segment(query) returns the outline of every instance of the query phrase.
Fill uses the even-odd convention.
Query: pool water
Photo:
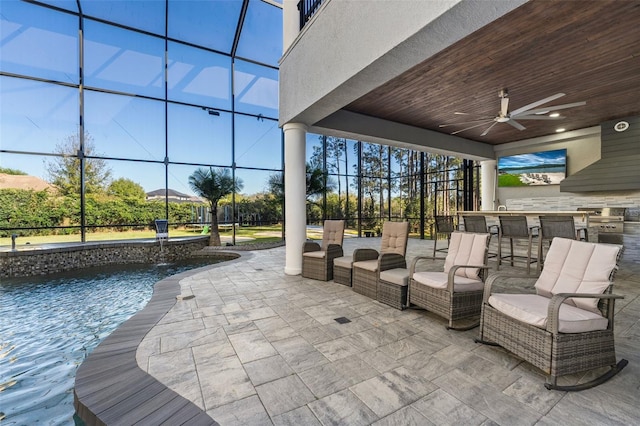
[[[55,425],[66,425],[82,422],[74,416],[73,391],[75,372],[88,354],[107,336],[121,324],[146,305],[152,296],[153,284],[166,277],[180,272],[222,261],[214,258],[201,258],[177,263],[156,265],[111,265],[107,267],[91,268],[41,277],[0,280],[0,422],[3,426],[40,424]]]

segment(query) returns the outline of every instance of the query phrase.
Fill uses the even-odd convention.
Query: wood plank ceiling
[[[519,121],[527,128],[521,131],[506,123],[497,123],[485,137],[480,135],[491,123],[457,134],[462,137],[495,145],[552,134],[560,127],[571,130],[595,126],[605,121],[640,114],[640,0],[594,0],[580,1],[558,0],[532,0],[348,105],[346,110],[419,127],[448,133],[468,127],[472,124],[440,128],[440,124],[463,123],[470,119],[453,112],[463,112],[485,117],[496,117],[500,108],[499,90],[508,87],[510,111],[557,93],[567,94],[545,106],[587,101],[586,105],[559,111],[564,118],[544,121],[535,120]]]

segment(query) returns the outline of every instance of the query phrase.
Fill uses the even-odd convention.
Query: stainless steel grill
[[[598,242],[603,243],[622,244],[623,240],[624,223],[626,208],[617,207],[613,208],[604,207],[606,208],[579,208],[578,211],[590,211],[589,220],[590,226],[598,228]]]

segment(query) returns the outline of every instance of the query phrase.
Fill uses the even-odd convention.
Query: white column
[[[286,52],[297,36],[299,32],[300,28],[299,29],[300,15],[297,6],[299,0],[283,0],[283,53]]]
[[[286,123],[283,127],[284,134],[285,166],[285,244],[286,255],[284,272],[288,275],[299,275],[302,270],[302,250],[306,237],[306,161],[305,152],[307,127],[300,123]]]
[[[496,168],[497,164],[496,160],[486,160],[480,162],[481,170],[481,186],[480,190],[481,194],[481,210],[486,211],[491,210],[495,210],[495,203],[497,196],[496,186],[497,182],[497,170]]]

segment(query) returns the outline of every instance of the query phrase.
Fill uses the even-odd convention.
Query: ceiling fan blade
[[[524,126],[512,119],[509,120],[505,122],[507,123],[519,130],[524,130],[526,129]]]
[[[532,109],[536,107],[544,104],[551,101],[559,98],[566,95],[563,93],[558,93],[556,94],[524,106],[515,110],[511,112],[510,116],[515,116],[524,112]]]
[[[501,116],[506,117],[508,113],[508,109],[509,99],[507,96],[505,96],[501,98]]]
[[[488,133],[491,129],[494,126],[499,122],[495,121],[493,121],[495,122],[491,124],[480,136],[484,136],[488,134]]]
[[[519,120],[556,120],[561,119],[566,117],[560,116],[552,117],[545,115],[521,115],[516,117]]]
[[[468,127],[451,133],[453,135],[457,134],[461,132],[475,128],[481,126],[485,125],[489,122],[487,121],[485,121],[485,122]]]
[[[469,124],[482,121],[483,122],[485,122],[494,118],[492,117],[484,117],[482,118],[468,121],[456,123],[442,124],[438,125],[438,127],[442,128],[444,127],[457,126]]]
[[[528,115],[534,114],[543,113],[565,109],[580,106],[586,105],[586,101],[578,102],[567,104],[552,106],[546,108],[542,108],[524,111]],[[511,116],[515,116],[516,114],[512,113]],[[520,118],[522,117],[517,117]]]

